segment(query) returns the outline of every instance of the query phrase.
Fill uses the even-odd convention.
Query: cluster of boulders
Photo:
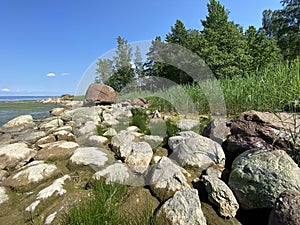
[[[140,208],[150,206],[157,224],[247,224],[251,224],[252,219],[258,224],[300,224],[300,169],[289,154],[299,147],[297,140],[292,138],[299,134],[299,126],[290,123],[300,121],[297,116],[287,113],[273,114],[254,111],[245,112],[234,121],[214,120],[204,132],[205,136],[199,134],[199,121],[186,118],[172,121],[172,116],[166,117],[182,131],[170,137],[164,132],[147,135],[136,126],[131,125],[132,115],[132,107],[147,111],[147,105],[144,99],[137,99],[133,101],[111,102],[105,96],[105,105],[101,105],[98,98],[94,98],[97,104],[92,105],[91,93],[85,107],[78,107],[78,102],[74,108],[62,107],[53,109],[49,118],[34,122],[30,115],[20,116],[4,124],[0,129],[0,220],[5,224],[15,224],[30,218],[40,219],[40,224],[56,224],[60,214],[73,204],[89,194],[88,183],[91,179],[103,179],[107,183],[120,183],[133,188],[132,196],[136,196],[130,207]],[[267,209],[272,212],[266,215],[267,220],[252,218],[244,220],[239,215],[240,211]],[[155,130],[155,126],[162,130],[166,123],[165,119],[156,117],[151,119],[151,130]],[[97,87],[96,92],[102,92],[96,96],[102,97],[107,89]]]

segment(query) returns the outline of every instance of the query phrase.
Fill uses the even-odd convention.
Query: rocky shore
[[[139,99],[132,101],[124,101],[107,105],[87,106],[83,107],[80,101],[63,101],[63,106],[52,110],[50,116],[39,121],[34,121],[31,115],[20,116],[4,124],[0,129],[0,224],[24,224],[30,220],[39,221],[39,224],[58,224],[59,218],[72,204],[89,195],[88,182],[92,179],[103,179],[108,183],[116,182],[129,186],[132,190],[131,194],[135,200],[127,204],[137,209],[150,205],[156,221],[164,221],[164,224],[279,224],[300,224],[300,169],[297,161],[300,151],[298,115],[287,113],[274,114],[267,112],[248,111],[243,113],[235,120],[214,120],[199,135],[199,120],[182,118],[174,120],[171,115],[160,118],[153,118],[151,112],[147,112],[147,104]],[[133,107],[146,111],[151,119],[151,134],[146,134],[136,126],[131,125]],[[166,119],[178,127],[180,131],[170,137],[166,133]]]

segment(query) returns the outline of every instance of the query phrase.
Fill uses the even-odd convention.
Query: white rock
[[[33,212],[40,202],[40,200],[44,200],[50,197],[56,192],[58,193],[56,194],[62,195],[66,193],[66,191],[63,187],[65,180],[70,179],[70,177],[69,175],[65,175],[65,176],[55,180],[51,185],[44,189],[40,191],[37,195],[37,200],[35,201],[24,210]]]
[[[104,136],[113,136],[117,135],[117,131],[113,128],[109,128],[103,135]]]
[[[35,124],[31,115],[21,115],[23,116],[19,116],[11,120],[4,124],[1,128],[2,131],[7,132],[14,132],[21,131],[27,128],[32,127],[35,125]]]
[[[97,135],[94,135],[90,136],[88,140],[89,140],[90,143],[97,146],[98,145],[104,144],[108,142],[108,138],[101,136]]]
[[[1,147],[0,148],[0,169],[3,169],[7,167],[14,167],[18,165],[19,164],[24,164],[29,161],[30,158],[34,157],[37,153],[35,150],[28,148],[27,144],[23,143],[15,143],[13,144],[5,145]]]
[[[105,177],[106,179],[106,183],[109,184],[114,183],[127,184],[130,174],[128,173],[130,172],[127,166],[121,163],[115,163],[105,168],[104,170],[98,171],[93,175],[93,178],[98,180],[102,177]]]
[[[44,123],[40,125],[40,129],[44,129],[47,130],[53,128],[55,128],[63,126],[64,122],[61,119],[57,118],[55,119],[54,119],[50,121]]]
[[[157,216],[159,219],[165,221],[166,219],[169,223],[167,224],[186,225],[206,225],[206,218],[205,218],[201,208],[201,203],[198,195],[198,191],[196,189],[186,188],[176,192],[174,196],[166,201],[159,210]]]
[[[5,187],[0,186],[0,204],[1,204],[9,200],[9,198],[7,194],[6,195],[6,191]]]
[[[46,218],[45,223],[45,225],[48,225],[52,223],[55,218],[57,214],[57,212],[55,212],[51,214]]]
[[[108,159],[107,154],[103,152],[98,148],[94,147],[81,147],[76,150],[70,159],[71,162],[78,165],[87,165],[100,167],[103,166]]]

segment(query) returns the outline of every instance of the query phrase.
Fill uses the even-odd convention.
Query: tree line
[[[143,63],[140,51],[138,47],[133,51],[127,40],[119,36],[117,39],[117,46],[116,55],[112,60],[108,59],[98,59],[96,73],[99,75],[97,81],[107,84],[120,91],[130,82],[140,77],[150,76],[163,77],[173,81],[179,84],[190,84],[195,81],[183,71],[173,66],[157,61],[156,56],[162,51],[168,51],[163,47],[163,43],[167,43],[179,45],[191,51],[196,54],[207,64],[214,74],[217,79],[230,78],[234,76],[246,76],[257,72],[272,65],[286,61],[290,62],[296,59],[300,54],[300,0],[281,0],[282,9],[274,10],[266,10],[263,12],[262,27],[257,30],[253,25],[244,31],[242,27],[233,21],[229,21],[229,13],[219,1],[215,0],[210,0],[207,6],[208,13],[205,19],[200,21],[203,27],[203,30],[191,29],[187,29],[182,21],[178,20],[171,27],[171,31],[167,33],[164,40],[160,37],[156,37],[153,41],[148,53],[146,62]],[[180,63],[189,63],[187,58]]]

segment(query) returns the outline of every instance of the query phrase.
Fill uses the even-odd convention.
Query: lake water
[[[0,96],[0,126],[1,126],[8,121],[18,116],[23,115],[32,115],[35,120],[39,119],[42,117],[48,116],[50,115],[49,111],[53,108],[58,106],[55,104],[43,104],[36,101],[38,100],[45,99],[53,96]]]

